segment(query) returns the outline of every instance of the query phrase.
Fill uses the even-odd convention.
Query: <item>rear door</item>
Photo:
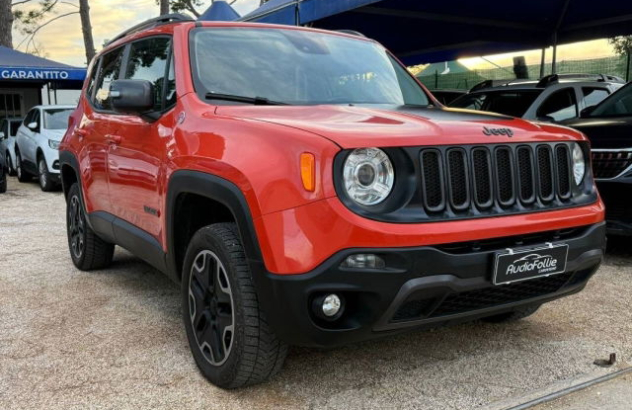
[[[575,87],[569,86],[557,90],[546,96],[543,102],[538,107],[536,113],[536,119],[543,121],[558,122],[578,117],[579,113],[579,110],[577,94]]]
[[[108,158],[110,195],[114,215],[148,233],[161,242],[162,226],[162,206],[165,187],[161,184],[165,170],[164,164],[166,141],[170,138],[174,122],[172,110],[175,100],[175,82],[171,51],[171,38],[166,36],[156,36],[132,42],[123,76],[126,79],[150,81],[154,91],[154,105],[153,112],[159,116],[157,121],[152,122],[135,115],[121,115],[116,118],[115,142],[109,146]]]

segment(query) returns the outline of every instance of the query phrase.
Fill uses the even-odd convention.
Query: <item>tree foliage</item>
[[[209,3],[202,0],[169,0],[170,4],[171,11],[175,13],[182,12],[187,12],[192,14],[197,17],[199,17],[203,11],[199,8]],[[239,0],[224,0],[230,5],[235,3]],[[269,0],[260,0],[261,5]],[[161,0],[156,0],[156,3],[159,5]],[[211,0],[211,4],[217,0]]]
[[[632,36],[618,36],[609,39],[609,43],[613,46],[614,50],[617,54],[621,56],[625,56],[632,53]]]

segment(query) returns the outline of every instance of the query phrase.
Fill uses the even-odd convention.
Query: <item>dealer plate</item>
[[[569,245],[565,244],[554,245],[550,244],[546,246],[524,250],[515,250],[509,249],[505,252],[500,252],[495,255],[495,268],[493,276],[493,283],[497,285],[532,279],[565,272],[567,261]]]

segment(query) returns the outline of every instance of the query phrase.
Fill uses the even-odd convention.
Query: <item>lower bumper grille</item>
[[[440,317],[488,308],[556,293],[566,284],[572,276],[571,272],[546,277],[528,280],[511,284],[491,287],[454,294],[449,294],[441,301],[441,297],[423,298],[412,296],[400,306],[392,318],[393,322],[407,321],[421,319]]]

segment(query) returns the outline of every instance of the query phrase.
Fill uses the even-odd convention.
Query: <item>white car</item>
[[[18,130],[23,121],[23,118],[8,118],[0,121],[0,148],[5,155],[6,164],[9,170],[9,175],[15,175],[15,142]]]
[[[36,106],[29,111],[18,131],[15,146],[15,167],[19,182],[28,182],[32,176],[38,176],[40,186],[43,191],[51,191],[58,187],[60,180],[59,153],[58,148],[68,126],[68,118],[76,107],[56,105],[58,106]]]

